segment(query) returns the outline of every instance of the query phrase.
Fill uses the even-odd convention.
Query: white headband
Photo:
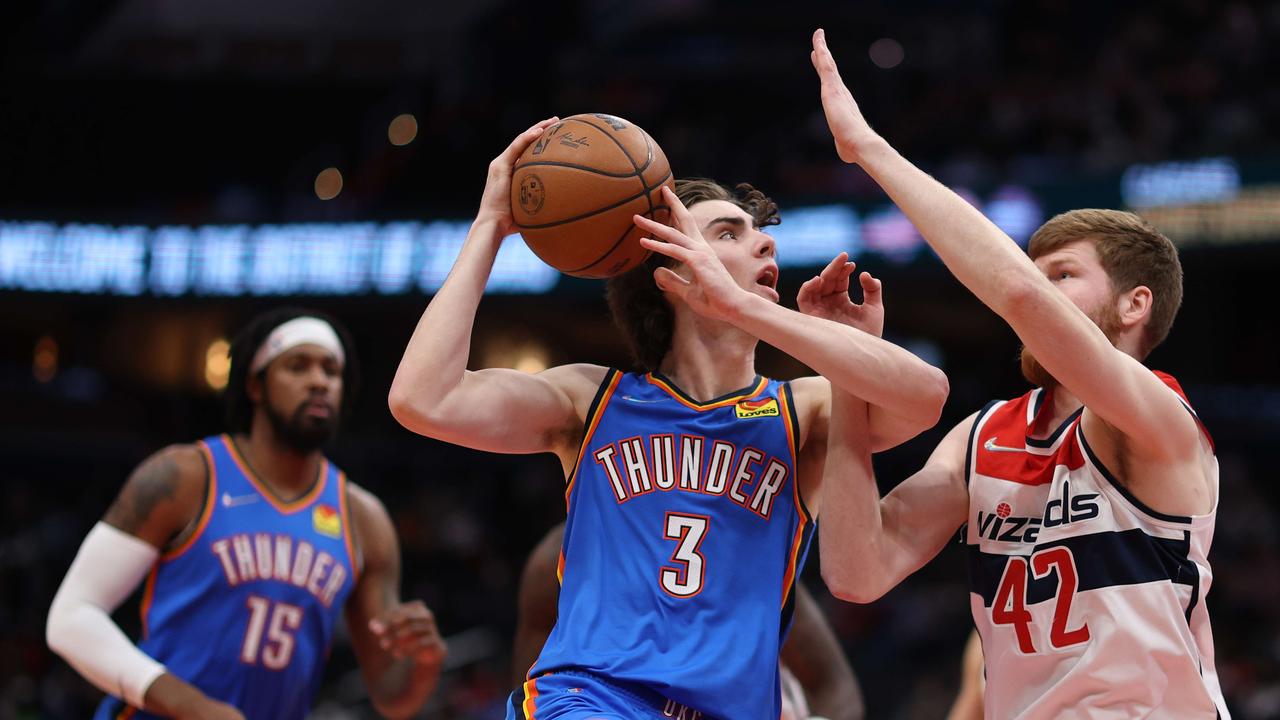
[[[250,366],[250,374],[256,373],[284,352],[304,344],[314,344],[333,354],[341,364],[346,361],[342,344],[336,332],[327,322],[314,317],[305,316],[293,319],[278,326],[273,330],[256,352]]]

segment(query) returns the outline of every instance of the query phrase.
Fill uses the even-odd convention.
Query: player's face
[[[333,437],[337,429],[342,397],[342,364],[330,353],[317,345],[301,345],[282,354],[268,365],[263,390],[263,407],[278,437],[294,448],[305,451],[318,449]]]
[[[757,228],[751,215],[733,203],[719,200],[710,200],[693,205],[689,210],[702,233],[730,274],[741,287],[776,302],[781,300],[777,291],[778,269],[776,261],[776,244],[773,238]]]
[[[1117,302],[1118,297],[1103,266],[1092,241],[1080,240],[1065,245],[1036,259],[1035,263],[1057,290],[1061,292],[1078,308],[1083,312],[1114,342],[1121,328]],[[1043,387],[1052,387],[1059,384],[1024,346],[1021,352],[1021,364],[1024,377],[1034,384]]]

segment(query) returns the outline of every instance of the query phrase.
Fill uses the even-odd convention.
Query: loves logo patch
[[[780,415],[777,398],[765,398],[758,400],[745,400],[738,402],[735,406],[735,413],[737,418],[746,419],[764,417],[775,417]]]

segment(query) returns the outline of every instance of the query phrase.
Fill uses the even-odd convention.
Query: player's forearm
[[[463,380],[470,352],[471,339],[476,312],[502,240],[496,223],[480,216],[473,224],[456,262],[445,281],[422,315],[408,343],[389,392],[389,406],[396,419],[410,429],[421,430],[429,421],[429,414]]]
[[[850,672],[847,680],[827,683],[808,694],[808,699],[812,715],[830,720],[865,720],[865,706],[859,689]]]
[[[919,231],[956,278],[982,301],[1003,317],[1024,297],[1028,287],[1048,287],[1047,281],[1021,249],[999,228],[968,202],[907,160],[883,139],[877,138],[858,149],[858,164],[874,179]]]
[[[160,555],[155,547],[100,521],[86,537],[51,604],[46,625],[46,640],[51,649],[68,661],[80,674],[100,689],[123,699],[135,706],[142,706],[148,689],[165,673],[165,667],[138,649],[109,616],[137,587]]]
[[[442,667],[441,663],[424,663],[404,658],[393,663],[384,671],[375,687],[371,688],[371,698],[374,705],[382,715],[391,718],[408,718],[416,716],[434,691],[437,686]]]
[[[932,426],[937,422],[949,390],[946,374],[899,346],[846,325],[792,311],[753,294],[746,294],[732,320],[738,327],[789,354],[829,380],[834,388],[849,393],[896,416],[909,419],[922,430]]]
[[[818,527],[823,579],[833,595],[847,601],[863,603],[875,600],[897,581],[891,579],[885,551],[886,540],[881,509],[881,499],[872,468],[867,405],[858,399],[833,388],[827,452],[822,487],[822,515]]]

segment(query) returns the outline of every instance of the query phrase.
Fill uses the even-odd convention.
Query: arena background
[[[45,610],[80,541],[135,464],[158,447],[220,431],[225,339],[254,312],[287,302],[334,313],[352,329],[365,370],[354,416],[330,454],[390,507],[404,547],[404,596],[423,598],[435,611],[452,648],[447,670],[424,718],[497,718],[506,692],[518,570],[532,544],[564,514],[558,465],[550,456],[500,458],[412,436],[391,420],[384,398],[405,340],[451,262],[480,194],[488,160],[536,118],[587,111],[616,113],[645,127],[663,146],[677,174],[751,181],[780,199],[784,303],[821,263],[843,248],[886,281],[889,336],[943,367],[953,388],[940,426],[875,461],[885,491],[919,466],[945,429],[990,398],[1023,393],[1012,332],[958,286],[864,174],[837,161],[821,114],[807,47],[812,28],[825,27],[845,76],[873,124],[909,157],[969,196],[1020,241],[1052,213],[1080,206],[1130,207],[1153,219],[1181,246],[1187,299],[1170,339],[1149,361],[1180,378],[1218,443],[1222,489],[1210,596],[1222,685],[1237,719],[1280,717],[1280,499],[1272,460],[1280,433],[1280,344],[1275,325],[1280,229],[1280,85],[1265,78],[1280,65],[1280,4],[1205,0],[1135,3],[988,0],[963,4],[916,0],[821,4],[702,0],[544,2],[364,0],[61,0],[0,4],[0,641],[0,718],[85,718],[99,695],[44,646]],[[955,546],[880,601],[864,607],[838,602],[822,589],[815,550],[804,578],[822,601],[857,671],[872,718],[941,718],[956,688],[961,646],[970,627],[963,560]],[[539,367],[570,360],[626,365],[626,351],[606,316],[601,284],[557,277],[510,239],[478,318],[471,366]],[[315,717],[371,717],[349,648],[338,643]],[[806,369],[763,347],[761,369],[788,378]],[[136,630],[136,601],[117,616]]]

